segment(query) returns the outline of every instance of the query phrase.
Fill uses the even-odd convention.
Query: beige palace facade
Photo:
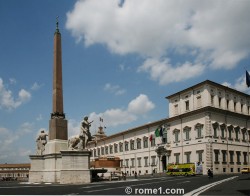
[[[163,119],[137,127],[106,137],[102,138],[90,143],[88,147],[92,152],[91,159],[93,160],[98,157],[119,157],[121,161],[121,170],[129,175],[133,175],[136,171],[139,175],[165,172],[167,163],[180,163],[199,162],[203,164],[203,172],[205,175],[208,168],[212,168],[215,174],[230,173],[239,173],[242,167],[249,165],[250,118],[250,96],[246,94],[219,84],[209,80],[207,80],[193,86],[166,97],[169,103],[169,118]],[[156,137],[155,132],[157,128],[161,129],[162,133],[160,137]]]

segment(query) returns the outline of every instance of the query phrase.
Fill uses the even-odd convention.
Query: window
[[[229,151],[230,157],[230,164],[233,164],[234,162],[234,151]]]
[[[197,108],[200,108],[202,104],[201,103],[201,96],[199,96],[201,95],[197,96]]]
[[[178,104],[174,105],[174,111],[175,115],[178,115]]]
[[[100,153],[100,148],[98,148],[97,151],[98,156],[102,155]]]
[[[186,101],[185,103],[186,107],[186,111],[189,111],[189,101]]]
[[[214,150],[214,156],[215,154],[214,158],[215,157],[214,161],[217,165],[219,162],[219,150]]]
[[[119,151],[122,152],[123,152],[123,143],[120,142],[119,145]]]
[[[227,108],[225,109],[229,109],[229,100],[226,101],[226,106]]]
[[[136,149],[134,147],[134,140],[130,140],[130,149],[132,150]]]
[[[233,126],[229,126],[228,129],[228,138],[229,140],[233,140],[232,135],[233,130]]]
[[[214,106],[214,95],[211,95],[211,105]]]
[[[175,141],[174,140],[175,143],[179,142],[179,136],[180,130],[176,129],[172,132],[174,133]]]
[[[243,104],[241,104],[241,112],[243,112]]]
[[[221,125],[220,127],[221,133],[221,138],[224,139],[225,139],[225,125]]]
[[[137,159],[138,167],[141,167],[141,157],[138,157]]]
[[[240,160],[241,152],[240,151],[236,151],[237,159],[237,164],[241,164]]]
[[[151,166],[155,166],[156,164],[156,156],[152,156],[151,159]]]
[[[126,161],[126,165],[124,166],[129,167],[129,159],[124,160]]]
[[[234,111],[236,111],[236,104],[238,103],[234,102]]]
[[[242,129],[242,141],[246,142],[246,129]]]
[[[243,164],[245,165],[249,164],[247,162],[247,152],[243,152],[243,156],[244,160]]]
[[[101,147],[101,154],[104,155],[104,147]]]
[[[106,155],[109,154],[108,151],[108,146],[105,146],[105,153]]]
[[[180,153],[176,153],[174,154],[175,158],[175,163],[178,164],[179,164],[180,160],[179,162]]]
[[[155,142],[155,137],[152,136],[151,145],[152,147],[156,145]]]
[[[213,125],[214,135],[213,133],[214,138],[218,138],[218,123],[214,123]]]
[[[129,151],[129,145],[127,141],[125,141],[125,151]]]
[[[144,164],[145,162],[144,166],[147,167],[148,167],[148,157],[144,157]]]
[[[164,141],[162,141],[164,144],[168,142],[167,137],[168,137],[167,133],[169,132],[165,129],[163,132],[163,135],[162,140]]]
[[[148,148],[148,139],[149,138],[145,137],[143,139],[143,146],[144,148]]]
[[[110,144],[109,149],[110,154],[113,154],[113,146],[111,145]]]
[[[203,161],[203,150],[198,150],[197,153],[198,158],[197,156],[198,159],[198,162],[202,163]]]
[[[235,129],[235,141],[239,141],[239,137],[240,129],[241,128],[237,127]]]
[[[186,159],[186,163],[190,163],[191,152],[185,152]]]
[[[184,127],[184,130],[183,131],[185,135],[185,140],[187,140],[185,141],[190,140],[190,135],[191,127],[186,127],[188,126]]]
[[[123,159],[121,159],[120,162],[120,167],[124,167],[123,163]]]
[[[219,107],[221,107],[221,100],[222,100],[220,96],[218,100]]]
[[[94,149],[94,157],[97,157],[96,149]]]
[[[227,162],[226,159],[227,153],[224,149],[222,152],[222,162],[225,164]]]
[[[195,126],[195,127],[197,135],[196,139],[202,138],[203,137],[202,133],[203,129],[203,125],[199,123]]]
[[[137,138],[137,149],[141,149],[141,139]]]
[[[116,144],[114,144],[114,153],[118,153],[118,145]]]
[[[135,167],[135,159],[133,158],[131,158],[131,167]]]

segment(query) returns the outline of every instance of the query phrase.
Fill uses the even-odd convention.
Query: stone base
[[[62,165],[60,183],[63,184],[75,184],[90,183],[91,181],[90,164],[90,156],[91,152],[87,150],[82,150],[84,151],[61,151],[62,157]]]
[[[89,168],[88,170],[63,170],[61,171],[61,175],[60,184],[79,184],[90,183],[91,181],[91,176]]]
[[[43,155],[30,155],[31,165],[31,167],[29,173],[29,182],[33,183],[38,182],[43,182],[43,177],[44,163],[44,159]]]
[[[78,184],[89,183],[91,182],[90,161],[90,156],[91,152],[87,150],[81,151],[62,151],[59,153],[53,153],[42,155],[30,155],[31,163],[31,168],[29,174],[29,182],[33,183],[38,182],[48,182],[52,183],[71,184]],[[60,145],[64,146],[63,143],[65,142],[59,143],[50,141],[46,146],[46,152],[50,151],[57,151],[56,146]],[[55,148],[50,148],[54,146]]]
[[[45,153],[44,153],[45,155],[57,153],[61,153],[59,152],[63,150],[68,150],[68,140],[65,140],[56,139],[52,140],[49,140],[47,144],[45,146]]]
[[[54,154],[50,154],[44,155],[44,163],[43,178],[43,182],[47,182],[56,183],[60,182],[60,173],[62,166],[62,158],[61,153],[52,153]]]
[[[56,183],[60,182],[60,177],[62,165],[62,156],[60,152],[62,150],[67,150],[68,148],[68,142],[69,141],[65,140],[53,139],[55,140],[50,140],[45,146],[45,148],[44,155],[30,155],[31,163],[31,168],[29,174],[29,182],[33,183],[36,182],[47,182]]]

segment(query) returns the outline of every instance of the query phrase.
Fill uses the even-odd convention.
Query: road
[[[140,177],[137,179],[127,179],[126,181],[98,182],[88,184],[74,185],[48,184],[35,184],[12,182],[0,182],[0,194],[3,195],[177,195],[223,195],[250,195],[250,175],[217,175],[212,179],[208,179],[207,176],[183,177],[172,177],[168,176],[156,177]]]

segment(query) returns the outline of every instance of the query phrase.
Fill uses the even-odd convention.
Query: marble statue
[[[39,155],[43,155],[43,154],[45,150],[45,146],[47,143],[47,138],[48,134],[44,132],[46,131],[42,130],[41,131],[36,140],[37,145],[36,154]]]
[[[93,140],[90,132],[90,128],[91,124],[93,121],[89,122],[87,117],[86,115],[81,123],[81,130],[79,135],[72,136],[72,137],[68,139],[68,148],[71,150],[82,150],[86,148],[88,142]]]

